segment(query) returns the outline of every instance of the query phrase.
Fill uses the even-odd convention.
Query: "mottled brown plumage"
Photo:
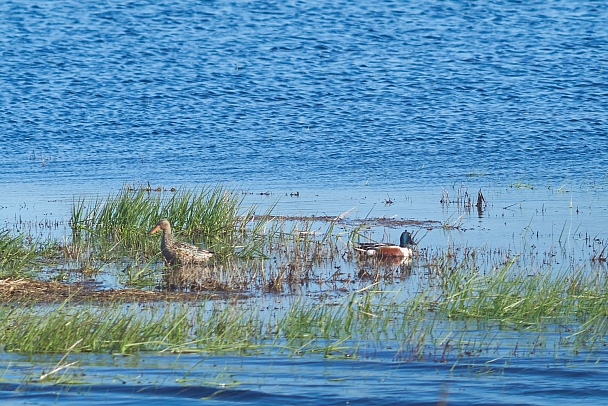
[[[166,262],[172,265],[178,265],[197,264],[207,262],[213,255],[213,253],[207,250],[202,249],[196,246],[175,240],[172,235],[170,222],[166,219],[161,219],[149,233],[151,235],[162,229],[161,250]]]

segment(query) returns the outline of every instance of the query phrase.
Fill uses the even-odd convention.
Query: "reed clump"
[[[8,230],[0,231],[0,278],[23,276],[30,274],[35,263],[35,260],[39,253],[34,244],[30,241],[28,242],[26,237],[22,235],[13,236]]]
[[[116,195],[111,195],[104,199],[87,200],[82,198],[75,200],[72,208],[71,225],[75,242],[80,242],[84,237],[101,245],[96,248],[100,251],[107,251],[120,246],[124,249],[136,250],[148,256],[158,253],[158,241],[154,238],[147,238],[146,232],[161,218],[169,219],[177,236],[195,244],[212,247],[219,256],[234,255],[249,257],[257,255],[261,250],[258,236],[248,237],[252,231],[258,230],[265,221],[264,216],[255,216],[254,207],[243,211],[240,204],[242,197],[220,186],[195,190],[183,188],[169,194],[161,193],[152,194],[144,190],[132,190],[124,188]]]
[[[528,269],[515,269],[518,257],[508,259],[502,264],[495,265],[488,271],[472,265],[473,261],[469,255],[459,266],[443,271],[440,286],[434,293],[437,309],[451,318],[460,318],[493,319],[505,323],[519,325],[542,322],[548,320],[558,323],[575,319],[584,321],[592,315],[608,315],[608,279],[601,273],[586,274],[581,270],[570,270],[558,272],[548,268],[533,273]]]

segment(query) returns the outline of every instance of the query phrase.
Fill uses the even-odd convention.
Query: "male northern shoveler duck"
[[[406,230],[400,235],[400,245],[396,245],[379,243],[363,243],[354,247],[355,251],[371,256],[377,256],[383,258],[411,258],[413,255],[413,246],[415,244],[410,233]]]
[[[207,261],[213,256],[213,252],[205,250],[193,245],[177,241],[174,240],[171,230],[171,223],[166,219],[161,219],[149,232],[149,236],[162,229],[161,250],[166,262],[172,265],[179,265],[203,263]]]

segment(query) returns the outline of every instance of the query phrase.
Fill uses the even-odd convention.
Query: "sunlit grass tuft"
[[[241,206],[241,199],[236,193],[219,186],[198,190],[192,190],[183,188],[171,193],[150,193],[144,190],[133,191],[125,188],[115,195],[111,195],[104,199],[99,198],[89,201],[82,198],[77,199],[73,202],[71,223],[74,233],[74,241],[80,241],[84,237],[100,244],[99,250],[134,249],[148,256],[158,253],[158,237],[148,237],[147,232],[159,219],[166,218],[171,222],[174,233],[177,237],[198,245],[212,247],[218,256],[235,255],[242,257],[252,257],[258,255],[263,251],[260,245],[261,240],[255,232],[265,224],[265,216],[255,216],[254,208],[243,210]],[[246,226],[251,222],[251,227]]]
[[[38,250],[36,249],[35,245],[30,242],[22,235],[14,236],[10,235],[9,231],[5,230],[0,232],[0,277],[4,278],[9,277],[25,276],[30,274],[36,258],[38,254]]]

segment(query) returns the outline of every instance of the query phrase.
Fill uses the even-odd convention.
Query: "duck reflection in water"
[[[373,257],[357,261],[358,269],[357,275],[359,279],[370,279],[376,281],[383,279],[404,279],[410,276],[412,272],[412,258],[381,258]]]
[[[163,272],[163,288],[168,290],[191,291],[216,290],[217,284],[212,277],[212,270],[209,266],[195,265],[178,265],[174,266],[166,267]]]

